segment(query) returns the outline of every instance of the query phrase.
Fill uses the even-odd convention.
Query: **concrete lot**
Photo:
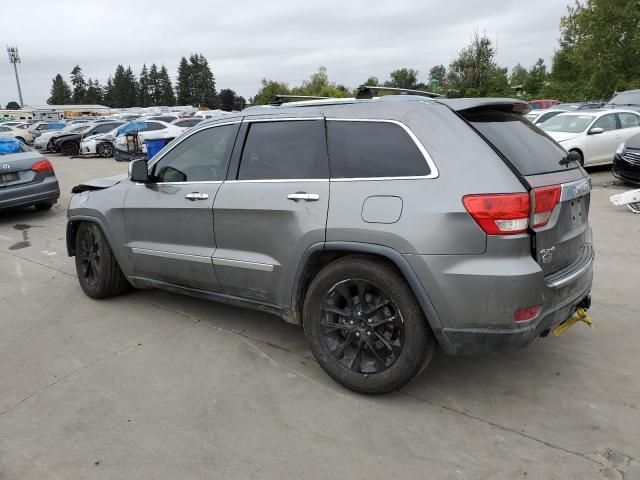
[[[51,156],[64,192],[60,203],[47,213],[26,209],[0,214],[0,479],[243,479],[247,478],[440,479],[545,479],[640,478],[640,294],[640,217],[608,203],[609,194],[622,190],[604,169],[595,173],[591,209],[597,252],[592,314],[594,329],[579,324],[562,337],[542,339],[526,350],[493,356],[452,358],[439,353],[424,374],[403,391],[378,398],[353,394],[331,381],[312,359],[301,330],[271,316],[157,291],[135,291],[113,300],[93,301],[84,295],[77,284],[73,261],[65,254],[65,212],[71,187],[83,180],[125,172],[127,165],[104,159],[73,159]]]

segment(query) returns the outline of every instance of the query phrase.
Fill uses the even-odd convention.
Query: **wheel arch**
[[[122,265],[119,258],[117,249],[113,248],[114,244],[103,221],[100,218],[87,216],[75,216],[68,219],[66,229],[66,241],[67,253],[69,257],[75,256],[75,239],[79,225],[82,223],[93,223],[98,226],[108,243],[119,265]]]
[[[291,310],[293,323],[302,324],[302,307],[307,290],[313,278],[327,264],[343,256],[355,254],[361,254],[381,258],[387,261],[399,271],[413,292],[427,319],[428,324],[438,338],[442,329],[442,324],[432,303],[426,291],[415,272],[408,262],[398,251],[386,246],[356,242],[326,242],[312,245],[305,253],[299,264],[294,281],[291,305]]]
[[[576,146],[573,147],[568,149],[569,152],[574,151],[578,153],[581,157],[582,161],[582,166],[584,166],[585,162],[585,158],[584,149]]]

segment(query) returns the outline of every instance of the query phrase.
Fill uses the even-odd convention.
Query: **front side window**
[[[637,115],[630,113],[617,113],[622,129],[629,128],[639,127],[640,125],[639,117]]]
[[[222,181],[226,175],[227,169],[227,162],[234,143],[238,125],[234,124],[215,127],[200,131],[190,136],[178,144],[154,165],[153,173],[157,182],[185,182]]]
[[[238,175],[238,180],[285,179],[311,179],[328,178],[328,168],[324,127],[324,122],[320,120],[297,120],[292,121],[258,122],[250,124],[243,150]]]
[[[593,124],[592,128],[601,128],[605,131],[609,131],[617,129],[616,117],[615,114],[609,114],[601,117]]]
[[[332,178],[360,178],[425,176],[430,173],[430,169],[424,156],[408,133],[399,125],[387,122],[374,122],[329,120],[327,124],[327,132],[329,155]]]

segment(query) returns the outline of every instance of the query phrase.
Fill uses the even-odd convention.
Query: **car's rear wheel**
[[[426,367],[434,352],[436,342],[423,313],[407,283],[396,270],[383,261],[365,256],[348,256],[331,263],[316,276],[309,287],[305,300],[303,310],[304,329],[314,355],[320,365],[334,380],[348,388],[362,393],[379,394],[399,389],[413,379]]]
[[[77,143],[73,142],[66,142],[61,145],[60,149],[60,153],[65,156],[74,156],[78,154],[79,152],[79,146]]]
[[[37,203],[33,206],[38,210],[43,211],[51,209],[53,205],[53,202],[48,201],[44,202]]]
[[[85,222],[79,226],[76,234],[75,253],[75,263],[79,282],[84,292],[90,297],[97,299],[115,296],[123,293],[128,289],[129,285],[118,264],[109,244],[101,230],[95,223]]]
[[[107,143],[103,143],[103,144],[98,145],[97,150],[98,155],[103,158],[108,158],[113,156],[113,147],[111,144]]]

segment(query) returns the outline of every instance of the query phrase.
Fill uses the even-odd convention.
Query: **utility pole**
[[[9,58],[11,64],[13,64],[16,81],[19,95],[20,105],[22,107],[24,106],[22,94],[17,69],[17,63],[21,63],[17,47],[11,47],[7,46],[7,50]]]

